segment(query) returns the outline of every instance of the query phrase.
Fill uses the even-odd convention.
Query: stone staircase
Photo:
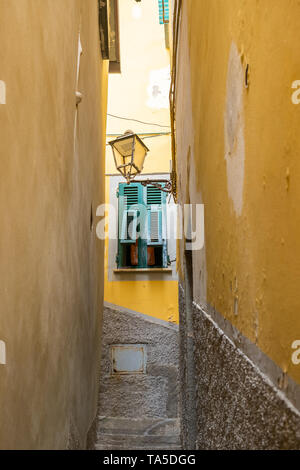
[[[181,450],[180,439],[180,429],[179,420],[175,419],[137,419],[112,417],[99,417],[97,436],[97,441],[95,447],[96,450]]]

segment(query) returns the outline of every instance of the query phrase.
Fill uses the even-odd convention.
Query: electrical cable
[[[142,140],[152,138],[166,136],[171,135],[171,132],[166,133],[158,134],[155,135],[143,137],[141,137]]]
[[[159,131],[161,132],[140,132],[138,133],[139,137],[144,136],[142,137],[147,136],[164,135],[168,135],[172,132],[170,131],[166,131],[168,132]],[[108,134],[107,132],[106,137],[119,137],[124,135],[124,134],[120,132],[118,133],[113,133],[115,134],[109,133]]]
[[[141,137],[140,135],[141,140],[152,138],[161,137],[163,137],[171,135],[171,132],[166,132],[168,133],[163,133],[151,135],[149,137],[148,135],[145,137]],[[106,146],[108,146],[111,144],[107,143]],[[121,133],[120,136],[122,135]]]
[[[142,124],[156,126],[164,128],[170,128],[170,126],[168,125],[163,125],[156,123],[145,122],[140,120],[126,117],[116,115],[108,113],[107,114],[108,116],[119,119],[128,121],[132,121],[137,122]]]

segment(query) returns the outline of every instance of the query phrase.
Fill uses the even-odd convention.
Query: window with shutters
[[[170,38],[169,25],[170,19],[169,4],[169,0],[158,0],[159,14],[159,23],[164,26],[165,38],[165,45],[168,50],[170,47]]]
[[[118,268],[166,268],[168,265],[167,244],[166,223],[166,193],[150,184],[146,186],[134,182],[129,184],[125,183],[120,183],[118,193],[119,202],[118,233],[119,233],[117,262]]]
[[[158,0],[159,8],[159,20],[160,24],[164,24],[169,23],[169,0]]]

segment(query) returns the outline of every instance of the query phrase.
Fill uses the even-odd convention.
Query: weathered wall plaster
[[[4,341],[2,340],[0,340],[0,363],[1,365],[5,365],[6,363],[6,345]]]
[[[1,175],[0,196],[0,212],[2,227],[0,241],[0,285],[1,295],[0,332],[9,347],[9,359],[6,366],[0,367],[0,449],[63,449],[67,447],[85,447],[86,436],[96,414],[98,385],[102,292],[103,246],[90,229],[91,205],[95,208],[104,201],[104,156],[106,112],[107,66],[101,59],[98,20],[98,0],[11,0],[0,2],[1,29],[0,34],[0,53],[1,73],[9,87],[9,99],[6,106],[0,106],[0,171]],[[79,86],[85,96],[78,110],[76,140],[76,156],[74,152],[74,119],[76,107],[75,97],[78,53],[78,34],[80,22],[82,42],[84,46],[79,77]]]
[[[278,378],[272,383],[276,391],[286,398],[295,394],[300,382],[300,367],[292,361],[293,341],[298,340],[300,299],[299,294],[300,270],[300,211],[299,207],[300,187],[296,183],[300,177],[298,126],[300,107],[293,103],[291,85],[300,75],[297,42],[300,25],[300,6],[298,2],[288,1],[288,10],[279,0],[273,2],[271,11],[267,1],[260,2],[233,0],[229,2],[188,0],[182,4],[178,51],[176,109],[177,165],[179,201],[183,204],[187,202],[202,202],[205,206],[205,250],[192,253],[193,265],[193,299],[206,312],[212,310],[219,313],[234,329],[237,336],[249,341],[274,364],[272,375]],[[248,349],[242,361],[238,360],[240,375],[245,369],[254,382],[256,373],[259,386],[253,387],[253,396],[257,402],[267,393],[269,404],[274,399],[274,407],[268,418],[268,435],[262,446],[298,446],[298,414],[291,417],[289,437],[284,429],[275,431],[272,443],[272,419],[288,423],[285,399],[278,401],[259,377],[265,365],[256,354],[253,359],[255,374],[244,362]],[[221,349],[213,356],[218,363],[206,361],[203,349],[218,342],[213,328],[207,334],[197,320],[194,332],[198,390],[204,383],[213,384],[214,389],[225,387]],[[233,436],[234,446],[257,445],[255,424],[249,414],[251,405],[243,388],[228,408],[232,420],[242,403],[246,403],[247,411],[242,414],[241,426],[250,427],[244,442]],[[199,429],[217,423],[226,422],[220,396],[211,415],[201,414],[202,398],[199,392],[197,403],[199,414]],[[179,273],[184,287],[184,245],[180,244]],[[234,390],[238,375],[228,375],[228,390]],[[230,365],[230,355],[237,357],[223,338],[229,354],[225,361]],[[213,391],[202,404],[208,407],[214,395]],[[185,318],[185,304],[182,300],[180,318]],[[183,380],[187,365],[183,358]],[[263,430],[263,420],[256,420]],[[227,433],[228,441],[223,445],[230,445],[230,437]],[[211,447],[218,442],[211,440]]]
[[[242,62],[236,44],[232,42],[230,50],[228,65],[226,105],[224,120],[225,159],[227,164],[227,187],[229,196],[232,200],[235,212],[239,217],[242,213],[243,201],[244,173],[245,150],[244,133],[243,98],[244,76]]]
[[[180,57],[177,73],[176,119],[179,199],[185,202],[188,188],[190,201],[195,202],[202,201],[205,205],[205,285],[194,284],[194,295],[199,305],[204,299],[258,346],[299,384],[300,368],[291,361],[291,343],[298,338],[300,300],[299,296],[300,268],[300,211],[299,207],[300,187],[295,182],[300,176],[300,161],[296,156],[300,150],[298,135],[299,106],[291,102],[291,85],[300,75],[298,63],[297,37],[300,25],[299,4],[290,0],[287,14],[282,13],[282,2],[275,1],[271,13],[266,2],[254,3],[247,0],[241,5],[238,0],[222,3],[216,0],[193,2],[189,0],[183,3],[179,45]],[[194,278],[204,270],[199,253],[194,253]],[[191,145],[190,170],[186,167],[188,145]],[[187,105],[189,98],[189,75],[191,86],[191,112]]]
[[[258,362],[253,360],[255,354],[244,353],[243,349],[246,339],[239,336],[230,338],[217,322],[218,316],[194,304],[193,318],[195,337],[195,354],[194,359],[197,378],[197,428],[196,449],[256,449],[261,450],[274,449],[278,450],[289,449],[300,449],[300,420],[299,401],[300,393],[293,397],[295,406],[278,387],[278,382],[270,380],[268,375],[270,367],[276,369],[267,357],[260,357],[265,369]],[[289,385],[294,392],[298,385],[294,383]]]
[[[1,105],[5,105],[6,103],[6,85],[4,81],[0,80],[0,103]]]
[[[169,109],[169,96],[170,82],[171,78],[170,75],[170,70],[169,66],[164,68],[156,70],[151,70],[149,74],[149,81],[147,89],[148,97],[147,104],[150,108],[157,109]]]

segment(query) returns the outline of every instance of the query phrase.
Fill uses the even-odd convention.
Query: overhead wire
[[[172,126],[168,125],[164,125],[156,123],[142,121],[134,118],[132,118],[116,115],[109,113],[107,113],[107,117],[108,116],[122,120],[137,122],[143,124],[148,125],[155,126],[163,128],[169,128]]]
[[[147,135],[143,137],[143,134],[138,134],[141,139],[142,140],[152,138],[163,137],[172,135],[171,134],[171,132],[168,132],[164,133],[155,133],[151,135]],[[123,134],[115,134],[115,136],[120,136]],[[108,146],[111,144],[107,143],[106,146]],[[107,137],[111,135],[107,134]]]

